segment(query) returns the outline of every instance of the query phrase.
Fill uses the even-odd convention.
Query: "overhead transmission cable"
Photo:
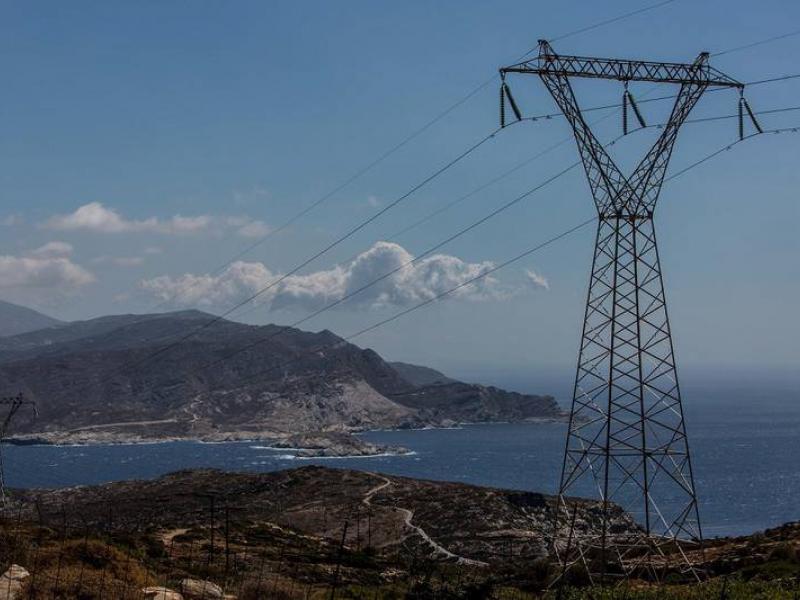
[[[200,331],[205,329],[222,320],[242,306],[249,303],[284,281],[357,233],[386,213],[400,204],[416,192],[475,151],[494,137],[502,128],[497,128],[473,144],[465,150],[391,202],[365,219],[356,224],[327,245],[299,263],[291,269],[228,309],[222,313],[195,327],[168,345],[133,363],[130,367],[134,367],[150,360],[168,351],[179,343],[188,339]]]
[[[343,235],[331,244],[305,261],[238,303],[223,313],[196,327],[168,345],[137,361],[127,368],[130,368],[159,356],[204,329],[225,318],[237,310],[281,283],[320,256],[347,239],[441,173],[476,149],[499,131],[499,128],[484,138],[408,192]],[[337,300],[305,317],[289,327],[295,327],[344,302],[402,269],[416,264],[427,256],[520,202],[527,197],[579,165],[575,162],[541,184],[516,197],[490,212],[485,216],[431,247],[420,255],[342,298]],[[732,118],[737,115],[721,116],[687,121],[692,122]],[[781,112],[800,109],[800,107],[755,112],[759,114]],[[253,348],[258,342],[248,345],[245,349]],[[561,144],[560,142],[549,148],[554,148]]]
[[[596,221],[598,216],[594,215],[590,218],[581,222],[517,255],[481,272],[477,275],[440,293],[340,339],[335,342],[315,348],[278,365],[251,375],[240,380],[240,384],[262,376],[279,369],[284,369],[309,355],[315,354],[330,349],[368,333],[443,299],[450,297],[456,292],[481,280],[537,252]],[[725,152],[744,141],[767,134],[777,134],[787,132],[800,133],[800,125],[769,130],[759,133],[753,133],[724,146],[695,162],[665,178],[664,183],[671,181]]]
[[[435,244],[416,256],[390,270],[352,291],[288,325],[282,326],[278,330],[245,345],[201,367],[200,370],[209,369],[241,353],[251,349],[279,336],[286,330],[297,327],[318,316],[346,302],[399,272],[409,268],[413,269],[423,260],[435,252],[514,206],[533,194],[566,174],[580,165],[581,161],[577,160],[549,178],[491,211],[485,215]],[[623,134],[611,141],[605,146],[612,146],[628,134]],[[639,131],[660,126],[660,123],[647,126],[642,126],[633,131]]]
[[[401,235],[408,232],[470,197],[489,187],[525,166],[544,156],[573,139],[572,136],[567,136],[557,142],[495,177],[464,195],[458,197],[419,220],[404,228],[399,232],[389,237],[387,241],[392,241]],[[496,213],[487,215],[487,220],[509,208],[528,195],[536,191],[551,181],[552,177],[542,184],[536,186],[518,198],[513,200]],[[466,232],[462,231],[457,234],[416,257],[415,262]],[[615,111],[596,120],[593,124],[600,123],[619,111]],[[249,310],[237,316],[241,318],[260,308],[256,305]],[[357,253],[343,262],[350,262],[358,257]],[[290,326],[295,326],[301,323],[296,323]],[[475,226],[481,224],[476,222]],[[577,164],[570,167],[574,168]]]
[[[233,256],[210,272],[212,276],[220,273],[234,262],[261,245],[274,235],[285,230],[336,194],[357,180],[433,126],[496,80],[498,76],[496,74],[481,83],[420,127],[350,176],[337,186],[284,222],[238,252]],[[559,41],[669,4],[677,0],[666,0],[655,4],[563,34],[550,40]],[[789,33],[771,37],[741,46],[725,50],[711,55],[718,56],[766,44],[800,34],[800,29]],[[756,85],[800,77],[799,74],[751,82],[746,85]],[[530,120],[547,119],[560,116],[560,112],[529,117]],[[619,104],[586,108],[583,112],[614,108]],[[641,100],[640,103],[656,101],[674,98],[674,94],[646,100]],[[516,59],[522,61],[537,48],[533,47]],[[155,310],[166,304],[166,300],[156,304],[151,310]],[[194,281],[191,286],[198,285]],[[708,91],[720,91],[716,89]]]
[[[194,328],[169,344],[142,358],[126,368],[132,368],[159,356],[202,330],[215,324],[278,285],[324,254],[345,241],[418,190],[477,149],[500,131],[499,127],[480,140],[398,198],[351,229],[324,248],[257,291],[234,305],[221,314],[213,317],[206,322]],[[493,211],[477,222],[458,232],[417,257],[411,262],[416,262],[427,256],[432,252],[511,207],[538,189],[538,186],[515,198]],[[765,114],[799,109],[796,107],[764,111],[757,111],[756,114]],[[686,121],[693,122],[732,118],[737,115],[715,117]],[[552,146],[536,156],[540,156],[561,145],[566,139]],[[574,163],[558,174],[558,176],[575,167],[578,163]],[[465,197],[460,197],[450,204],[452,206]],[[341,299],[333,304],[338,305],[346,299]],[[439,211],[442,212],[451,206],[445,206]],[[307,321],[309,317],[300,321],[300,323]],[[544,185],[548,184],[552,180],[547,180]],[[385,275],[381,280],[389,276]]]
[[[238,259],[243,257],[275,235],[285,230],[342,190],[363,176],[439,122],[495,81],[498,76],[494,75],[480,83],[421,126],[366,164],[325,194],[296,213],[277,227],[271,230],[241,250],[232,257],[211,272],[216,275]],[[565,33],[553,39],[557,40],[564,39],[617,22],[671,3],[677,0],[665,0],[648,6]],[[530,54],[532,50],[528,50],[516,60],[522,60]]]
[[[160,354],[167,351],[176,344],[190,337],[199,330],[204,329],[223,319],[241,306],[250,302],[266,291],[266,289],[262,289],[232,308],[220,315],[216,316],[203,325],[191,331],[183,337],[166,347],[159,350],[150,357],[146,357],[135,363],[134,366],[151,359]],[[268,286],[267,290],[280,282],[280,281],[293,274],[300,269],[323,254],[327,253],[331,249],[341,243],[345,239],[339,238],[326,248],[318,255],[313,256],[308,262],[301,264],[298,268],[294,269],[277,280]],[[497,76],[496,75],[480,85],[448,110],[453,109],[459,104],[466,100],[488,84],[495,80]],[[658,3],[637,11],[633,11],[633,13],[622,15],[617,19],[610,20],[610,22],[638,14],[644,10],[648,10],[653,9],[675,0],[669,0],[665,2]],[[749,47],[764,44],[784,38],[794,34],[795,33],[785,34],[781,36],[776,36],[747,45]],[[374,215],[373,216],[370,221],[376,219],[387,210],[393,207],[395,203],[392,203]],[[581,32],[581,30],[576,30],[563,35],[560,39],[563,39],[568,36],[574,35]],[[762,81],[765,83],[772,81],[777,81],[785,78],[772,78],[774,79]],[[733,49],[725,51],[725,53],[740,49],[744,49],[744,47]],[[365,223],[364,225],[357,228],[358,231],[369,223]],[[498,132],[496,131],[487,138],[490,138]],[[785,79],[789,79],[795,76],[786,76]],[[478,145],[482,144],[487,139],[483,139]],[[348,237],[357,231],[352,231],[353,232],[346,236]],[[219,268],[224,269],[227,265],[227,264]],[[471,148],[468,153],[476,148]],[[599,26],[606,23],[596,24]],[[535,120],[535,118],[531,118],[530,120]],[[526,53],[526,55],[530,53],[530,51]]]
[[[747,82],[743,85],[749,87],[800,78],[800,74],[790,74],[766,79]],[[521,120],[539,121],[540,120],[549,120],[563,116],[559,111],[554,113],[546,113],[522,118]],[[609,109],[622,107],[624,103],[615,103],[611,104],[593,106],[581,109],[582,113],[594,112]],[[639,104],[642,104],[663,101],[677,98],[677,94],[672,94],[649,98],[641,98],[635,101]],[[708,93],[724,91],[730,91],[726,88],[714,88],[705,91]]]
[[[774,36],[754,42],[731,48],[718,52],[710,54],[711,57],[717,57],[747,49],[748,49],[781,40],[800,35],[800,29]]]
[[[574,30],[551,39],[548,41],[556,42],[611,24],[622,20],[675,2],[675,0],[664,0],[664,1],[644,7],[635,10],[597,23]]]

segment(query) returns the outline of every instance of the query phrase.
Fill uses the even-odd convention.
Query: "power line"
[[[218,322],[278,285],[355,234],[471,153],[496,135],[501,130],[498,128],[472,146],[400,197],[365,220],[301,263],[219,315],[196,327],[166,346],[137,361],[127,368],[133,368],[167,352],[177,345]],[[410,264],[414,264],[434,251],[508,209],[578,165],[577,161],[542,184],[515,198],[483,217],[412,260]],[[295,325],[300,324],[335,306],[398,271],[407,265],[400,267],[347,296],[301,320]],[[781,112],[800,109],[795,107],[768,111],[760,111],[755,114]],[[733,118],[734,115],[693,120],[687,122]],[[465,198],[462,197],[442,208],[440,213]],[[544,154],[557,147],[559,143],[540,154]]]
[[[591,218],[579,223],[535,246],[482,272],[474,277],[436,295],[375,323],[343,338],[339,341],[316,348],[281,364],[259,372],[240,380],[241,384],[274,371],[291,365],[308,355],[320,352],[338,346],[343,342],[347,342],[390,323],[442,299],[449,297],[454,293],[483,279],[537,252],[579,230],[591,223],[596,221],[597,217],[593,215]],[[755,133],[726,145],[679,171],[665,178],[665,183],[672,180],[701,165],[742,142],[769,133],[800,132],[800,126],[795,126],[764,131],[763,133]],[[281,331],[289,330],[288,326]]]
[[[229,259],[211,271],[211,275],[218,274],[234,262],[246,255],[275,235],[283,231],[304,217],[322,204],[376,167],[464,104],[496,80],[498,76],[494,75],[483,81],[417,129],[358,170],[338,185],[279,225],[242,249]],[[605,20],[562,35],[554,39],[563,39],[611,24],[676,1],[677,0],[665,0],[656,4],[629,12],[610,19]],[[516,60],[522,60],[530,54],[535,47],[523,54]],[[155,305],[151,310],[155,310],[167,302],[163,301]]]
[[[425,124],[356,172],[336,187],[291,217],[275,229],[270,231],[260,238],[242,250],[215,271],[216,274],[266,241],[266,240],[289,227],[333,196],[354,182],[433,126],[490,84],[494,79],[489,79],[476,87]]]
[[[389,236],[388,241],[393,241],[443,213],[463,201],[471,197],[503,179],[568,142],[573,138],[568,136],[532,156],[469,192],[449,202]],[[686,123],[696,123],[724,119],[735,118],[739,115],[726,115],[722,116],[687,120]],[[781,109],[754,111],[754,114],[761,115],[792,111],[800,109],[800,107],[790,107]],[[778,81],[800,77],[800,74],[755,82],[748,85]],[[616,108],[620,108],[623,104],[617,104],[583,110],[585,111]],[[639,104],[652,101],[676,97],[671,96],[649,99],[638,100]],[[599,122],[617,113],[615,112],[595,122]],[[654,124],[647,127],[659,127],[660,124]],[[632,133],[645,128],[638,128],[631,131]]]
[[[566,174],[582,163],[578,160],[537,185],[507,202],[427,249],[412,259],[405,262],[352,291],[288,325],[268,335],[243,346],[201,367],[200,370],[209,369],[241,353],[265,343],[281,334],[285,328],[295,328],[320,315],[344,303],[395,274],[407,268],[414,268],[424,259],[440,249],[514,206],[523,200]],[[605,145],[611,146],[624,137],[624,133]],[[645,126],[633,131],[639,131],[649,128],[659,127],[660,125]]]
[[[380,217],[404,201],[413,194],[472,153],[494,137],[502,128],[497,128],[428,176],[405,193],[387,205],[360,222],[330,243],[270,283],[228,309],[221,314],[194,328],[170,344],[135,362],[129,367],[135,367],[162,354],[201,331],[220,321],[242,306],[247,304],[290,277],[363,229]]]
[[[401,235],[410,231],[486,188],[503,179],[514,172],[549,153],[573,138],[569,136],[548,147],[497,176],[466,194],[456,198],[419,220],[406,227],[400,232],[389,237],[388,241],[392,241]],[[479,222],[467,227],[444,241],[427,250],[404,266],[414,263],[475,227],[509,208],[527,196],[537,191],[565,173],[562,172],[529,190],[525,193],[490,214]],[[597,119],[594,123],[599,123],[612,116],[618,111],[614,112]],[[240,318],[258,309],[258,306],[254,306],[248,311],[240,315]],[[357,258],[359,254],[355,254],[343,262],[351,262]],[[293,327],[306,322],[307,318],[289,326]],[[366,289],[379,281],[373,281],[360,290]],[[565,170],[569,171],[579,163],[575,163]],[[616,138],[609,145],[613,145],[620,138]],[[382,280],[393,273],[389,273],[379,279]],[[347,299],[343,298],[336,305]]]
[[[580,161],[576,161],[541,183],[487,214],[483,217],[434,245],[412,259],[400,265],[353,291],[286,327],[296,327],[360,294],[364,291],[406,268],[413,267],[422,260],[441,248],[510,208],[580,165]],[[240,353],[259,345],[276,336],[279,332],[255,341],[201,368],[207,369]]]
[[[426,123],[357,171],[343,182],[266,234],[241,250],[225,262],[210,272],[212,276],[218,274],[237,260],[243,257],[275,235],[285,230],[336,194],[357,180],[447,116],[497,79],[496,74],[481,83]],[[671,3],[676,0],[666,0],[661,2],[603,21],[564,34],[551,39],[551,41],[559,41],[660,7]],[[769,43],[800,34],[798,30],[710,55],[717,56]],[[750,86],[787,80],[800,77],[800,74],[795,74],[746,83]],[[560,116],[560,112],[526,117],[526,120],[536,121],[540,119],[549,119]],[[587,108],[582,112],[588,112],[620,107],[621,103]],[[656,98],[639,100],[639,104],[675,98],[674,94]],[[535,50],[535,46],[516,59],[522,61]],[[169,302],[165,300],[153,306],[152,310],[156,310]],[[196,281],[189,286],[197,285]],[[721,91],[717,89],[710,91]]]
[[[685,123],[699,123],[738,118],[739,114],[734,114],[730,115],[724,115],[712,117],[704,117],[692,119],[687,119]],[[800,110],[800,106],[796,106],[792,107],[787,107],[775,109],[762,110],[758,111],[753,111],[753,114],[758,115],[764,115],[790,112]]]
[[[549,40],[551,42],[557,42],[579,34],[587,32],[619,21],[672,3],[676,0],[664,0],[664,1],[648,6],[596,23],[558,36]]]
[[[463,201],[480,192],[573,139],[572,136],[568,136],[541,151],[462,196],[458,197],[389,236],[389,241],[393,241],[443,213]],[[800,78],[800,74],[794,74],[747,83],[748,86],[782,81],[796,78]],[[695,123],[707,120],[714,120],[738,117],[738,115],[731,115],[701,119],[693,119],[685,122],[690,123]],[[637,101],[639,104],[666,99],[673,99],[677,96],[672,95],[655,98],[643,98]],[[616,104],[584,109],[583,112],[617,108],[621,108],[622,104]],[[755,111],[754,114],[767,114],[797,110],[794,107],[764,111]],[[538,118],[561,116],[561,112],[550,115],[543,115]],[[596,123],[616,114],[616,112],[599,119]],[[717,88],[708,91],[717,91]]]
[[[497,79],[496,74],[479,84],[419,128],[404,138],[375,159],[360,169],[332,190],[296,214],[276,229],[269,232],[261,238],[248,246],[222,266],[218,268],[217,272],[248,253],[253,249],[259,246],[270,237],[285,229],[374,168],[414,139],[418,137],[433,126],[469,100]],[[552,39],[556,41],[570,37],[614,23],[639,14],[658,8],[676,1],[677,0],[665,0],[650,6],[641,8],[561,35]],[[522,60],[532,52],[536,47],[522,54],[518,60]]]
[[[218,322],[271,289],[309,264],[343,242],[422,187],[476,149],[481,145],[496,135],[501,128],[498,128],[454,160],[413,188],[407,193],[385,207],[366,220],[361,223],[317,253],[291,270],[219,315],[215,316],[205,323],[193,329],[178,339],[150,355],[135,362],[129,367],[134,367],[166,352],[179,343],[188,339],[198,332]],[[793,78],[800,75],[788,75],[758,82],[752,84],[773,82]],[[214,273],[218,273],[236,259],[235,258],[217,269]],[[605,107],[597,107],[586,110],[599,110],[605,108],[614,108],[620,105],[612,105]],[[669,0],[652,6],[648,10],[673,1]],[[523,120],[537,121],[538,117],[531,117]],[[488,85],[493,79],[483,83],[481,87]],[[543,115],[542,118],[549,118],[556,115]],[[646,9],[640,9],[632,14],[637,14]],[[617,20],[632,15],[621,15]],[[469,97],[465,97],[460,102],[466,101]],[[477,87],[471,94],[477,93]],[[257,246],[257,242],[251,248]],[[240,253],[237,258],[244,254]],[[406,140],[400,143],[405,144]],[[450,108],[455,109],[455,105]],[[457,200],[454,204],[461,200]]]
[[[716,57],[743,50],[748,49],[791,37],[800,35],[800,29],[791,32],[771,37],[754,42],[724,50],[716,53],[713,53],[709,56]]]
[[[540,157],[548,153],[571,139],[567,137],[533,156],[470,192],[455,199],[403,229],[397,234],[390,236],[389,241],[417,227],[449,209],[471,196],[486,188]],[[410,261],[387,274],[344,297],[291,325],[290,327],[297,326],[356,295],[360,292],[385,279],[399,270],[417,262],[458,237],[485,221],[481,220],[422,253]],[[496,212],[492,213],[485,218],[487,220],[506,210],[531,193],[540,188],[538,186],[522,196],[503,206]],[[686,123],[694,123],[724,119],[734,118],[739,115],[726,115],[722,116],[687,120]],[[792,107],[765,111],[758,111],[753,114],[769,114],[800,109]],[[785,80],[794,76],[788,75],[755,82],[754,84]],[[639,128],[635,131],[647,128],[660,127],[662,124],[652,124],[646,127]],[[600,122],[610,117],[613,113],[596,120]],[[247,314],[259,308],[254,306]],[[623,136],[620,137],[611,142],[612,145]],[[355,255],[348,260],[354,260],[357,255]],[[648,101],[644,98],[641,102]],[[572,164],[569,168],[575,168]]]
[[[800,78],[800,74],[791,74],[750,82],[746,82],[745,86],[750,87]],[[539,121],[542,120],[549,120],[563,116],[559,111],[554,113],[547,113],[525,117],[521,120]],[[672,94],[649,98],[644,98],[636,100],[638,104],[642,104],[663,101],[677,98],[677,94]],[[622,107],[622,103],[613,103],[615,104],[599,105],[582,109],[582,113],[592,112]],[[715,88],[705,92],[707,93],[723,91],[727,91],[727,88]]]
[[[796,133],[800,131],[800,126],[778,128],[754,133],[743,137],[723,147],[680,170],[666,178],[665,181],[669,181],[680,176],[688,171],[693,169],[721,154],[731,149],[738,144],[744,141],[766,134],[777,134],[789,132]]]

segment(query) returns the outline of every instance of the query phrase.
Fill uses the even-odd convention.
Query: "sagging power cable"
[[[282,326],[277,330],[265,336],[243,346],[203,366],[200,370],[204,371],[230,359],[239,354],[248,351],[279,336],[286,330],[297,327],[322,314],[346,302],[401,271],[414,268],[423,260],[435,252],[514,206],[531,195],[563,176],[581,164],[579,159],[536,186],[519,195],[453,234],[438,242],[410,260],[401,264],[354,290],[286,326]],[[625,133],[605,145],[612,146],[627,133]],[[649,127],[645,125],[635,131],[640,131]]]
[[[342,243],[403,202],[426,185],[448,170],[489,141],[501,130],[497,128],[482,138],[411,188],[403,194],[365,219],[361,221],[321,249],[302,261],[291,269],[222,313],[195,327],[168,345],[133,363],[127,368],[132,368],[149,361],[167,352],[178,344],[190,338],[197,333],[213,325],[270,290],[318,259]]]
[[[482,272],[474,277],[444,291],[431,298],[427,299],[340,339],[335,342],[317,347],[280,364],[246,377],[239,382],[243,384],[277,370],[282,370],[306,357],[338,346],[379,328],[443,299],[450,297],[456,292],[481,280],[539,251],[596,221],[598,217],[594,216],[579,223],[535,246]],[[800,126],[789,127],[767,130],[761,133],[755,133],[726,145],[679,171],[665,178],[665,183],[675,179],[734,147],[744,141],[769,133],[777,134],[787,132],[795,133],[800,132]]]

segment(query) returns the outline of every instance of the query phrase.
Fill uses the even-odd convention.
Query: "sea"
[[[304,459],[258,442],[169,442],[146,444],[94,446],[26,446],[6,445],[3,450],[8,487],[45,488],[93,484],[119,480],[151,478],[180,469],[206,467],[230,470],[264,472],[315,464],[338,468],[366,470],[419,478],[454,481],[507,488],[552,493],[557,490],[566,431],[564,423],[496,424],[463,425],[459,428],[393,431],[373,431],[360,434],[368,441],[411,449],[412,454],[400,456]],[[684,386],[683,397],[704,535],[710,537],[748,534],[800,518],[800,389],[791,380],[771,381],[767,378],[743,379],[732,378]],[[563,403],[568,386],[561,381],[557,397]]]

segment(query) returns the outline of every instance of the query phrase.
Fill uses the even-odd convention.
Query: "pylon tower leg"
[[[697,502],[654,227],[652,219],[633,216],[600,217],[599,221],[559,494],[554,547],[566,570],[577,564],[593,578],[642,574],[655,579],[667,568],[692,569],[675,542],[702,541]],[[571,496],[593,497],[601,501],[600,528],[584,529],[571,518]]]

